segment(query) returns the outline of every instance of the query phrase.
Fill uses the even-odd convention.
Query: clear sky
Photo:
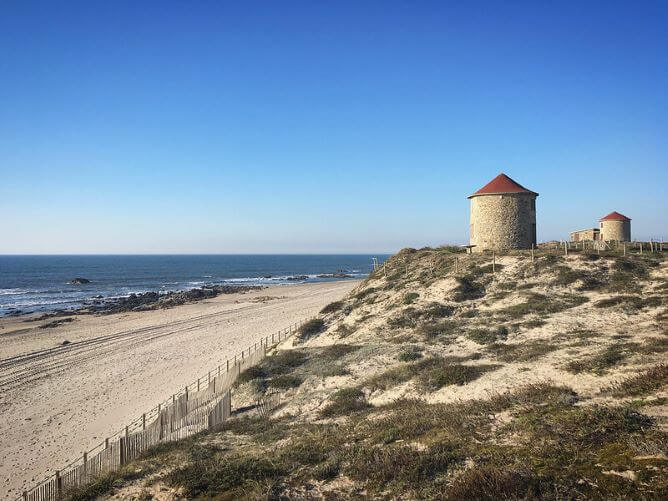
[[[500,2],[353,1],[349,2],[93,1],[37,2],[22,0],[0,4],[0,253],[322,253],[395,251],[403,247],[468,242],[468,196],[502,171],[538,193],[538,240],[566,238],[571,230],[595,226],[599,218],[615,209],[632,218],[634,238],[668,238],[668,2]]]

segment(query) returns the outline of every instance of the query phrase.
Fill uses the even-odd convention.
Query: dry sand
[[[341,298],[357,285],[357,280],[329,283],[271,287],[252,293],[228,295],[165,310],[97,316],[89,315],[75,316],[75,321],[54,328],[39,329],[46,322],[17,318],[0,320],[0,499],[11,499],[95,445],[190,382],[262,338],[316,313],[325,305]],[[61,346],[65,339],[71,343],[55,352],[1,365],[7,359]]]

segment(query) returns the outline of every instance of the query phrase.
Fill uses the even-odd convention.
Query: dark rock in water
[[[337,272],[338,273],[333,273],[323,274],[317,275],[317,278],[352,278],[353,276],[349,274],[345,273]]]
[[[74,285],[89,284],[90,282],[90,280],[85,278],[79,277],[72,279],[69,283]]]
[[[297,276],[290,276],[285,279],[289,281],[294,281],[307,280],[309,276],[305,275],[299,275]]]
[[[267,275],[263,276],[264,279],[268,279],[272,278],[272,275]]]
[[[97,295],[92,297],[95,299],[102,299],[103,297],[103,295]]]

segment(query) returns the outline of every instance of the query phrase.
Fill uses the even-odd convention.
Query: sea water
[[[93,298],[110,298],[126,296],[133,293],[186,290],[210,284],[241,285],[261,285],[306,283],[365,278],[372,269],[372,258],[376,256],[381,263],[387,255],[90,255],[16,256],[0,255],[0,315],[59,310],[79,307]],[[91,283],[79,285],[69,284],[71,280],[78,277],[87,278]],[[321,275],[346,274],[343,279]]]

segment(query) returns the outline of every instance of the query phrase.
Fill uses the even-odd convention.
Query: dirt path
[[[260,339],[320,310],[323,306],[342,297],[359,282],[348,282],[271,287],[258,292],[228,295],[167,310],[99,316],[77,316],[73,322],[49,329],[39,329],[42,322],[0,318],[0,500],[13,499],[22,491],[100,442],[126,424],[199,376]]]

